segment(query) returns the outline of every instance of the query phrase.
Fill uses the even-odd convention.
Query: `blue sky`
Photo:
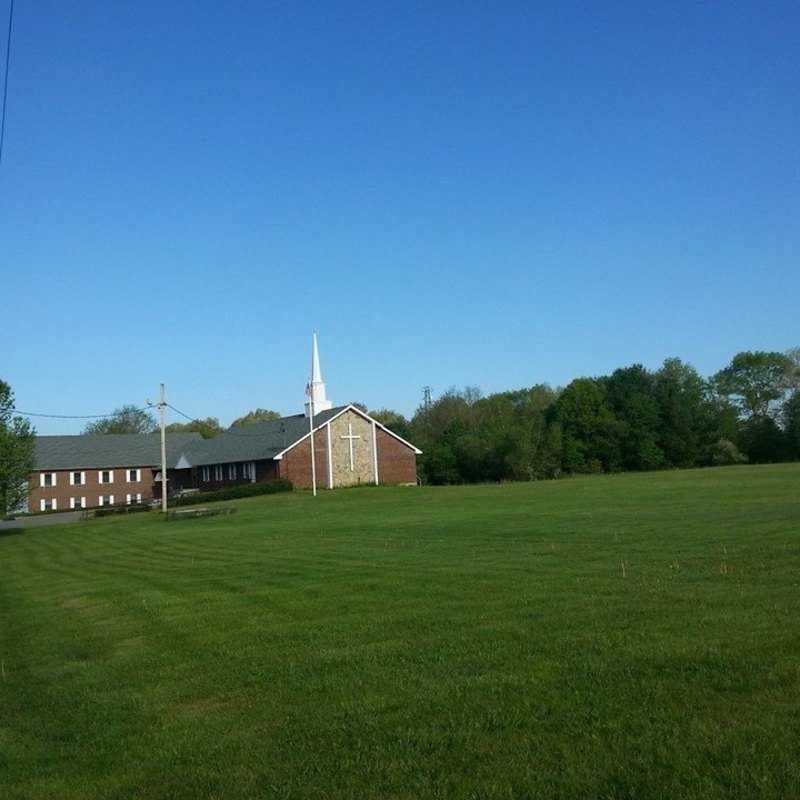
[[[637,361],[654,368],[667,356],[679,356],[709,375],[740,349],[784,349],[799,344],[800,220],[800,6],[796,3],[552,3],[205,3],[16,3],[5,152],[0,170],[0,258],[3,344],[0,376],[12,384],[21,409],[66,414],[98,413],[154,396],[162,380],[174,405],[193,415],[230,419],[258,405],[293,414],[301,409],[312,328],[317,327],[330,398],[413,412],[423,386],[477,385],[487,392],[546,382],[556,385]],[[80,424],[40,421],[40,433],[78,432]]]

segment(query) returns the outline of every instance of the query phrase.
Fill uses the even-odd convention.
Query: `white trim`
[[[325,425],[327,429],[327,450],[328,472],[328,488],[333,489],[333,475],[332,452],[331,434],[330,419]]]
[[[418,455],[422,454],[422,451],[389,429],[381,423],[356,407],[352,405],[348,405],[313,430],[317,431],[348,411],[352,411],[371,422],[412,450]],[[273,460],[281,460],[283,455],[310,436],[310,432],[305,434],[297,440],[272,457]]]
[[[377,423],[373,419],[372,426],[372,439],[373,453],[374,475],[374,481],[376,485],[379,485],[378,470],[378,461],[377,444],[376,427]]]

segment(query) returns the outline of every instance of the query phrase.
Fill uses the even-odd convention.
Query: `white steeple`
[[[311,405],[313,401],[313,412],[315,415],[321,412],[332,408],[332,402],[327,399],[325,384],[323,380],[321,372],[316,331],[312,336],[312,352],[311,377],[306,389],[306,394],[308,399],[305,404],[305,414],[308,418],[311,414]]]

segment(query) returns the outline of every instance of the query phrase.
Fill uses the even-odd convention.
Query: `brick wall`
[[[311,488],[311,455],[310,440],[307,438],[284,454],[283,458],[278,462],[279,476],[291,481],[296,488]],[[314,438],[317,484],[318,488],[328,488],[327,429],[323,428],[319,431],[315,431]]]
[[[142,502],[151,501],[153,494],[152,490],[154,470],[150,467],[115,467],[108,470],[113,473],[113,482],[101,484],[99,478],[99,472],[107,470],[90,469],[86,468],[73,470],[43,470],[32,473],[29,480],[28,510],[34,512],[40,511],[42,499],[56,500],[58,510],[70,509],[70,498],[85,498],[86,507],[94,507],[99,505],[99,497],[113,495],[115,505],[126,504],[127,495],[131,494],[134,501],[137,493],[142,495]],[[53,473],[55,477],[55,487],[41,487],[39,475],[43,473]],[[70,475],[72,471],[85,473],[85,485],[70,485]],[[128,469],[140,469],[141,478],[140,482],[128,482]]]
[[[416,453],[397,439],[379,428],[376,433],[378,456],[378,470],[379,484],[417,484],[416,459]]]

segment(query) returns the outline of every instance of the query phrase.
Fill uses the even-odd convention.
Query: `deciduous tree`
[[[22,506],[27,495],[28,477],[34,468],[35,433],[29,422],[21,416],[14,414],[14,395],[8,384],[0,379],[0,513],[5,514],[15,510]]]
[[[155,418],[149,411],[130,405],[126,405],[115,410],[111,416],[103,419],[92,422],[86,425],[83,434],[146,434],[154,432],[159,428]]]
[[[746,416],[765,417],[770,414],[776,401],[784,397],[794,379],[795,367],[791,358],[783,353],[759,351],[747,351],[738,353],[727,367],[717,373],[713,379],[718,392],[732,400]]]
[[[231,423],[231,427],[239,427],[255,423],[269,421],[281,418],[281,415],[275,411],[262,408],[257,408],[238,418]]]

